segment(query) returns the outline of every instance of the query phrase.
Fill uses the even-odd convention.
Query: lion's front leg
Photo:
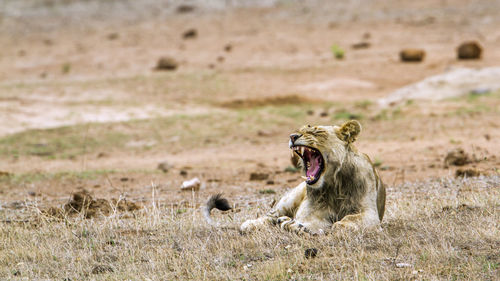
[[[320,235],[325,233],[323,229],[324,224],[316,222],[302,222],[298,220],[289,218],[290,217],[280,217],[277,221],[281,228],[287,231],[293,232],[299,234],[304,233],[308,233],[314,235]]]
[[[241,232],[249,232],[261,228],[266,225],[272,224],[276,224],[278,222],[278,218],[285,216],[289,218],[294,216],[295,211],[300,205],[304,198],[306,193],[306,187],[305,183],[301,183],[281,198],[279,202],[272,208],[272,210],[265,215],[259,218],[245,221],[240,227]]]
[[[348,215],[343,218],[339,221],[334,224],[333,227],[335,229],[350,229],[355,230],[361,228],[365,228],[374,227],[379,225],[380,221],[376,213],[372,210],[368,210],[357,214]]]
[[[277,222],[279,223],[282,229],[300,234],[301,233],[307,233],[315,235],[318,234],[324,234],[326,229],[332,224],[327,220],[328,216],[329,218],[327,210],[314,208],[309,200],[305,199],[300,206],[297,211],[296,215],[293,219],[286,217],[280,217]]]

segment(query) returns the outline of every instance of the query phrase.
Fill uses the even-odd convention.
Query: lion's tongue
[[[306,177],[314,176],[315,177],[318,173],[320,169],[320,156],[315,153],[309,152],[308,158],[309,160],[310,166],[307,170],[306,173]]]

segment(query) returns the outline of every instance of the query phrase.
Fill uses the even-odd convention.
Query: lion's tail
[[[202,209],[202,213],[204,217],[208,224],[213,225],[211,226],[219,227],[219,225],[217,222],[213,221],[210,215],[211,210],[215,208],[220,210],[225,211],[232,209],[227,199],[223,198],[221,193],[219,193],[211,196],[205,205]]]

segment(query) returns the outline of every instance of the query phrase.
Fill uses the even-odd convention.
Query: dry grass
[[[442,179],[418,183],[409,183],[389,189],[387,214],[381,231],[368,232],[335,233],[324,236],[300,236],[282,231],[274,227],[264,231],[243,236],[236,232],[209,228],[203,221],[197,209],[191,208],[184,209],[150,202],[133,215],[117,213],[96,219],[68,218],[63,221],[55,221],[40,214],[36,207],[16,211],[16,215],[26,214],[30,222],[18,223],[14,222],[6,223],[5,218],[15,214],[7,209],[0,209],[3,222],[0,231],[0,279],[29,279],[104,280],[108,279],[159,280],[350,280],[498,280],[500,257],[500,233],[498,223],[500,219],[500,176],[491,176],[472,179]],[[268,202],[258,200],[253,207],[242,207],[242,211],[224,214],[214,213],[215,220],[239,223],[266,210]],[[305,258],[304,251],[309,248],[318,248],[318,255],[314,258]],[[245,201],[257,199],[238,198],[236,204],[243,206]]]

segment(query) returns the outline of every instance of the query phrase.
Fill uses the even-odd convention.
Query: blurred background
[[[193,193],[181,191],[182,182],[198,178],[200,190],[194,196],[204,199],[209,194],[223,190],[230,196],[262,196],[282,191],[300,182],[300,175],[290,161],[288,135],[304,124],[334,125],[356,118],[363,124],[363,131],[358,140],[358,149],[369,154],[389,187],[403,182],[447,176],[475,176],[498,172],[500,98],[500,1],[435,0],[413,1],[380,0],[312,1],[262,1],[60,0],[1,0],[0,6],[0,196],[6,203],[33,197],[48,204],[67,199],[69,194],[78,190],[86,190],[104,197],[126,196],[140,202],[150,196],[152,183],[157,186],[159,199],[165,202],[190,201]]]

